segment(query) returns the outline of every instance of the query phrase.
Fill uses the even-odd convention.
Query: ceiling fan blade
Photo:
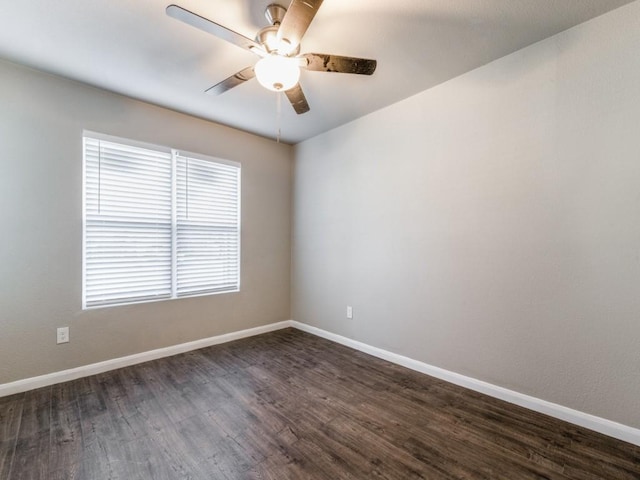
[[[293,0],[287,10],[278,31],[278,40],[286,39],[291,44],[293,48],[297,47],[316,14],[323,1],[324,0]]]
[[[307,60],[307,65],[301,65],[308,70],[317,71],[346,73],[366,75],[372,75],[377,67],[377,60],[366,59],[333,55],[312,53],[309,53],[299,56]]]
[[[292,88],[284,92],[286,95],[297,114],[303,114],[309,111],[310,109],[301,87],[299,83]]]
[[[242,48],[250,51],[261,56],[267,55],[258,43],[238,33],[181,7],[171,4],[166,9],[167,15],[208,33],[212,34],[218,37]]]
[[[209,88],[204,92],[210,95],[219,95],[255,77],[254,67],[252,66],[244,69],[231,76],[219,83]]]

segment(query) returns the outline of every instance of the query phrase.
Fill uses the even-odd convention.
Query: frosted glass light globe
[[[298,82],[300,75],[298,60],[274,54],[260,59],[255,66],[254,70],[259,83],[266,88],[273,91],[285,91],[295,86]]]

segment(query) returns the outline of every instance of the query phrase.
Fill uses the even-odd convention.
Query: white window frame
[[[196,153],[104,134],[83,129],[82,155],[83,161],[82,180],[83,184],[82,195],[82,309],[86,310],[116,306],[136,304],[203,296],[239,292],[241,287],[241,197],[242,171],[240,163]],[[150,150],[171,155],[171,297],[138,300],[136,299],[92,305],[87,305],[87,174],[86,143],[87,139],[109,142],[126,146]],[[236,288],[219,291],[209,291],[178,295],[177,273],[178,269],[178,244],[177,240],[178,232],[177,205],[177,167],[178,157],[184,157],[195,160],[230,166],[237,168],[237,216],[236,220],[237,250],[237,277]]]

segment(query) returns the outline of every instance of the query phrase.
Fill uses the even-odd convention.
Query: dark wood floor
[[[627,444],[434,379],[298,331],[288,329],[0,399],[0,479],[92,479],[364,479],[640,479],[640,448]]]

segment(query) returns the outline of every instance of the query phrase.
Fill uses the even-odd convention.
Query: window
[[[237,164],[91,133],[84,135],[84,219],[83,268],[83,308],[159,300],[239,290],[240,236],[240,168]]]

